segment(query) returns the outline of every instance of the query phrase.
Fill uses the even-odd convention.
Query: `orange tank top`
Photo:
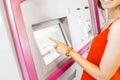
[[[87,57],[87,60],[99,66],[101,59],[105,49],[107,41],[107,36],[109,31],[109,27],[111,26],[113,22],[105,29],[105,30],[100,33],[93,39],[91,47]],[[87,72],[83,71],[82,78],[79,80],[96,80],[91,76],[87,73]],[[110,80],[120,80],[120,67],[119,67],[115,74],[113,76]]]

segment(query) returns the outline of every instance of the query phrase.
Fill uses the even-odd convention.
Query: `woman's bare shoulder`
[[[112,38],[111,39],[115,38],[113,39],[120,39],[119,35],[120,37],[120,19],[119,19],[114,22],[113,23],[109,29],[109,32],[108,39]]]
[[[120,18],[115,21],[113,23],[110,28],[110,31],[120,31]]]

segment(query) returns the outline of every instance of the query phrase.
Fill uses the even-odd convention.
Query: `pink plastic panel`
[[[10,24],[10,28],[12,35],[12,39],[13,37],[14,44],[16,51],[18,59],[21,69],[23,77],[24,80],[38,80],[37,74],[35,68],[32,56],[32,54],[29,43],[27,34],[26,32],[24,23],[23,18],[21,11],[20,4],[25,0],[3,0],[4,2],[6,12],[8,20],[9,26]]]

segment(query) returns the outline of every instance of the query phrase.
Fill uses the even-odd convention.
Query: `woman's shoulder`
[[[116,25],[115,26],[119,25],[120,27],[120,17],[118,18],[117,19],[113,21],[112,25]]]
[[[111,35],[112,38],[116,38],[120,36],[120,18],[118,19],[112,23],[111,27],[109,29],[109,38]]]
[[[112,24],[110,28],[112,32],[113,31],[115,30],[116,31],[120,31],[120,18],[116,20],[112,23]]]

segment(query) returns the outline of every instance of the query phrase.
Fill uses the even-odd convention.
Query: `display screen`
[[[50,64],[50,63],[60,56],[60,54],[58,54],[56,50],[55,50],[53,46],[56,44],[52,42],[49,38],[51,37],[56,39],[66,44],[67,44],[66,39],[64,35],[65,34],[62,29],[60,25],[61,24],[53,24],[55,25],[45,26],[45,27],[40,29],[33,32],[36,42],[39,48],[41,54],[46,65]]]

